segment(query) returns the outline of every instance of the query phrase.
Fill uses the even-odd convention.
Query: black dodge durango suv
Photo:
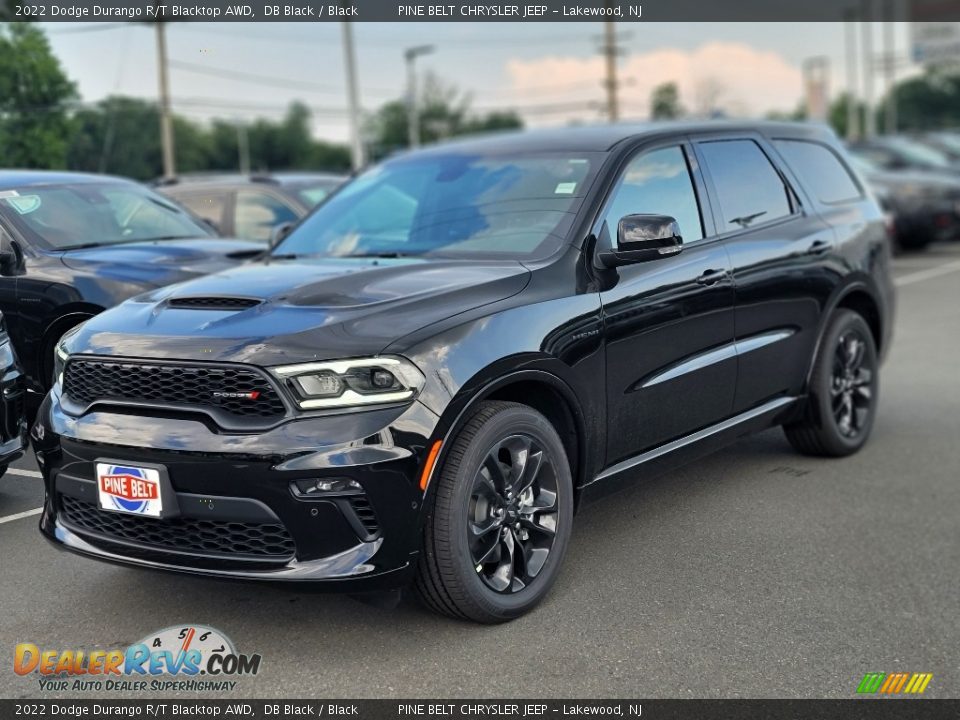
[[[709,452],[747,433],[779,425],[798,452],[826,456],[853,454],[867,441],[876,414],[879,361],[889,346],[893,298],[889,269],[889,243],[881,213],[829,130],[812,125],[708,123],[567,129],[466,140],[397,157],[358,176],[306,218],[261,261],[144,294],[90,320],[63,339],[56,349],[56,381],[31,435],[47,488],[40,530],[52,542],[77,554],[125,565],[231,578],[312,582],[349,593],[412,587],[436,611],[481,622],[506,621],[532,608],[549,591],[564,557],[576,509],[595,497]]]

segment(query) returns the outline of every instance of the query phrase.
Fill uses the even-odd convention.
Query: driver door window
[[[704,234],[697,198],[684,151],[680,146],[671,146],[644,153],[630,161],[611,200],[607,213],[608,227],[612,237],[616,236],[618,223],[622,217],[632,214],[660,214],[672,216],[678,221],[684,244],[702,239]]]

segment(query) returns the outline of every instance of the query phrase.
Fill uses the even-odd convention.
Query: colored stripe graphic
[[[857,688],[856,693],[868,694],[878,693],[883,694],[923,694],[933,677],[933,673],[911,673],[899,672],[897,673],[866,673]]]
[[[875,693],[880,687],[886,675],[885,673],[866,673],[856,691],[858,693]]]

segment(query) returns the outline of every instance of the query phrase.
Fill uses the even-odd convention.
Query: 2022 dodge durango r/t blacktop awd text
[[[413,586],[430,608],[487,623],[515,618],[539,602],[556,578],[578,504],[766,427],[780,424],[800,452],[830,456],[851,454],[865,443],[875,416],[879,359],[889,345],[892,304],[888,241],[881,213],[827,130],[791,124],[708,124],[572,129],[461,141],[398,157],[357,177],[309,216],[260,261],[139,296],[84,323],[57,346],[56,381],[31,435],[48,490],[40,529],[52,542],[89,558],[222,577],[313,582],[352,592]]]

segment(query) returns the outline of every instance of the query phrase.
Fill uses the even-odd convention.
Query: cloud
[[[694,50],[664,49],[632,54],[620,60],[619,66],[621,115],[625,118],[646,118],[649,114],[649,96],[654,87],[666,81],[678,84],[681,102],[689,112],[703,113],[715,108],[737,116],[761,115],[771,110],[793,110],[804,94],[800,68],[790,64],[776,52],[759,50],[743,43],[709,42]],[[604,62],[600,56],[588,58],[548,56],[530,60],[512,59],[506,63],[506,72],[510,82],[510,99],[519,106],[567,103],[573,105],[582,100],[584,107],[566,111],[561,106],[557,113],[532,114],[527,117],[535,124],[539,121],[594,120],[598,117],[597,104],[603,101]]]

